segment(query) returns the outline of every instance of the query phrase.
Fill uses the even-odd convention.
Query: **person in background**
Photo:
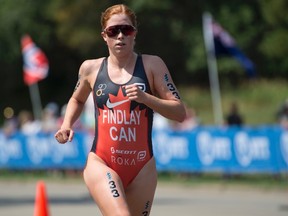
[[[80,117],[81,124],[83,125],[83,129],[88,132],[90,133],[94,133],[95,129],[95,119],[94,114],[95,116],[94,107],[94,103],[93,96],[90,92],[90,94],[87,99],[85,105],[83,109],[83,111]]]
[[[14,117],[9,118],[5,119],[1,132],[3,132],[3,134],[4,134],[6,138],[10,138],[14,136],[18,130],[18,119]]]
[[[237,103],[233,102],[230,107],[230,110],[226,117],[226,124],[229,126],[235,126],[240,127],[242,126],[244,122],[243,123],[243,118],[241,114],[239,113],[239,109]]]
[[[59,106],[54,102],[49,102],[45,107],[43,111],[42,116],[41,123],[42,121],[42,126],[41,128],[42,132],[47,133],[55,132],[59,116],[58,111],[59,113]]]
[[[154,112],[153,121],[153,128],[156,129],[161,130],[165,130],[170,129],[170,123],[169,119],[166,118],[160,114],[156,112]]]
[[[23,110],[19,112],[18,116],[19,128],[20,132],[21,132],[25,135],[30,135],[39,133],[41,130],[41,123],[39,120],[35,120],[32,113],[31,112],[26,110]]]
[[[95,132],[95,137],[83,174],[85,182],[89,191],[104,216],[124,216],[149,215],[153,201],[157,183],[157,171],[152,149],[152,136],[153,110],[171,120],[183,121],[185,117],[185,109],[169,71],[163,60],[158,56],[143,54],[138,54],[133,51],[137,34],[137,23],[135,13],[125,5],[119,4],[108,8],[101,16],[102,36],[109,51],[110,56],[91,60],[84,61],[79,70],[79,78],[73,94],[68,103],[63,123],[54,136],[59,143],[65,143],[72,140],[74,135],[73,124],[79,118],[89,94],[93,92],[96,119]]]
[[[173,130],[180,131],[187,131],[192,130],[199,126],[200,122],[200,121],[195,110],[196,109],[191,108],[187,106],[185,106],[186,113],[186,117],[184,121],[183,122],[171,121],[171,126]]]
[[[57,128],[60,128],[63,123],[67,107],[67,104],[64,104],[61,108],[60,115],[57,120]],[[81,131],[82,131],[86,128],[83,127],[82,121],[81,123],[80,119],[77,119],[75,123],[74,124],[74,130]],[[54,130],[53,132],[55,132]]]
[[[280,126],[284,129],[288,129],[288,100],[287,98],[283,104],[282,104],[277,113],[277,120]]]

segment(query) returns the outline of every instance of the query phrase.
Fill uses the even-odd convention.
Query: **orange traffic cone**
[[[49,212],[47,199],[46,192],[45,183],[43,181],[39,181],[37,184],[36,191],[35,203],[34,210],[34,216],[49,216]]]

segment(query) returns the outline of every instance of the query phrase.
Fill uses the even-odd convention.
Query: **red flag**
[[[22,50],[24,65],[23,64],[24,80],[25,84],[30,85],[31,85],[47,77],[49,68],[48,60],[44,53],[37,47],[29,35],[26,35],[22,37],[21,42],[22,46]]]

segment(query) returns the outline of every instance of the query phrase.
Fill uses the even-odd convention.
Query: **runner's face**
[[[122,32],[113,37],[108,37],[106,33],[104,32],[101,33],[104,40],[107,44],[110,51],[118,52],[129,51],[133,51],[134,45],[134,39],[136,35],[136,30],[133,34],[125,36]],[[120,25],[132,25],[132,23],[129,18],[129,17],[124,14],[116,14],[111,16],[111,17],[107,22],[107,24],[105,28],[106,29],[111,26]]]

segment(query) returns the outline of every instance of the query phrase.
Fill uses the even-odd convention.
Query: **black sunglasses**
[[[116,26],[111,26],[103,30],[103,32],[107,34],[108,37],[113,37],[117,36],[120,32],[126,36],[129,36],[133,34],[136,30],[137,29],[133,26],[129,25],[114,25]]]

